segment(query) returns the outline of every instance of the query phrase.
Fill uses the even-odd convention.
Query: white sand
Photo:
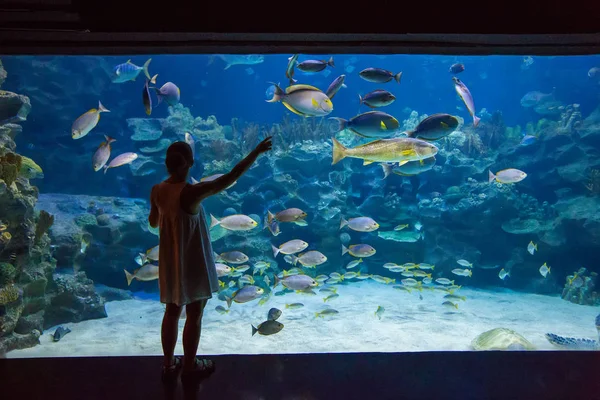
[[[423,290],[423,300],[419,300],[419,292],[407,293],[370,280],[338,286],[339,297],[324,304],[325,293],[319,293],[315,296],[294,293],[272,297],[265,305],[259,306],[258,300],[243,304],[233,303],[230,313],[222,315],[214,311],[217,305],[227,305],[215,297],[208,303],[203,321],[203,329],[199,353],[213,354],[306,353],[339,352],[468,351],[471,340],[484,331],[498,327],[515,329],[541,350],[556,350],[543,336],[546,332],[575,337],[597,338],[594,320],[600,308],[573,304],[556,297],[507,291],[493,292],[464,288],[457,293],[468,297],[466,302],[459,301],[459,310],[453,313],[442,305],[444,292]],[[106,303],[108,318],[65,324],[73,331],[58,342],[52,342],[50,335],[56,328],[48,329],[40,339],[41,344],[33,348],[9,352],[7,358],[128,355],[161,355],[160,327],[163,314],[163,304],[153,300],[126,300]],[[273,306],[284,311],[279,321],[286,325],[282,331],[272,336],[251,335],[251,324],[257,325],[265,320],[267,312]],[[336,316],[315,319],[314,313],[328,306],[340,311]],[[285,309],[285,303],[302,302],[306,307],[294,310]],[[379,305],[386,307],[381,321],[374,314]],[[176,353],[182,354],[181,329]]]

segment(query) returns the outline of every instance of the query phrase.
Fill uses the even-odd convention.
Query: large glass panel
[[[195,155],[187,182],[208,182],[232,170],[264,138],[272,135],[273,149],[263,155],[232,185],[202,201],[219,277],[218,285],[203,314],[201,354],[505,350],[598,349],[600,209],[600,56],[441,56],[435,55],[279,54],[267,55],[3,56],[0,80],[0,352],[10,357],[42,357],[162,354],[160,328],[165,307],[159,297],[159,254],[175,254],[172,247],[159,251],[159,231],[148,224],[151,188],[169,176],[165,164],[166,148],[178,141],[190,143]],[[202,250],[197,246],[187,262],[192,270],[202,271]],[[178,184],[169,196],[178,214]],[[164,260],[160,268],[176,268]]]

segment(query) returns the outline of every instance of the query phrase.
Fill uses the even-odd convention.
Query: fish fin
[[[476,127],[477,127],[480,121],[480,118],[475,115],[473,115],[473,126]]]
[[[348,127],[348,120],[342,118],[336,117],[331,117],[328,119],[333,119],[337,121],[338,123],[338,127],[336,128],[336,132],[340,132],[344,130]]]
[[[147,78],[152,81],[153,77],[152,79],[149,73],[148,68],[148,67],[152,59],[150,57],[144,64],[142,68],[143,68],[144,73]]]
[[[225,67],[224,66],[224,70],[226,70],[230,68],[233,64],[227,63]]]
[[[107,170],[110,168],[108,164],[107,166],[106,163],[103,167],[104,171],[104,174],[106,174]]]
[[[103,106],[101,102],[99,100],[98,108],[98,112],[110,112],[110,110],[109,110]]]
[[[319,92],[323,92],[321,90],[313,86],[304,84],[298,84],[300,85],[295,85],[289,86],[285,89],[285,93],[288,94],[301,90],[310,90]]]
[[[359,99],[359,105],[362,105],[364,102],[364,100],[360,94],[358,95]]]
[[[491,183],[495,180],[496,176],[490,171],[492,170],[488,170],[488,183]]]
[[[232,303],[233,299],[232,297],[231,297],[226,296],[225,298],[228,306],[229,309]]]
[[[330,67],[335,67],[333,56],[331,56],[327,63]]]
[[[158,76],[158,74],[156,74],[150,79],[150,83],[155,84],[156,84],[156,79]]]
[[[276,247],[273,245],[272,244],[272,249],[274,256],[274,258],[276,258],[280,251],[280,249]]]
[[[292,263],[295,267],[296,266],[299,259],[300,258],[294,255],[292,255]]]
[[[342,145],[335,137],[332,138],[333,148],[333,156],[332,165],[336,164],[337,163],[346,157],[347,153],[347,148]],[[346,120],[341,120],[344,121]]]
[[[257,328],[256,328],[252,325],[251,324],[252,328],[252,336],[254,336],[258,330]]]
[[[126,63],[127,64],[132,64],[131,59],[128,59]]]
[[[313,98],[312,97],[311,102],[312,107],[316,109],[319,108],[319,103]]]
[[[131,283],[134,277],[134,275],[130,273],[126,270],[124,268],[124,270],[126,277],[128,285],[128,287]]]
[[[274,277],[274,282],[273,289],[278,285],[280,281],[279,277],[275,274]],[[285,276],[285,273],[284,274]]]
[[[117,140],[113,138],[106,135],[104,135],[105,139],[107,144],[109,144],[116,141]]]
[[[387,130],[387,127],[383,121],[380,121],[380,128],[383,130]]]
[[[363,160],[363,166],[365,166],[373,163],[375,161],[368,160],[364,159],[366,160]]]
[[[267,82],[270,84],[274,86],[275,88],[273,96],[270,100],[265,100],[268,102],[276,102],[281,101],[285,93],[277,83],[271,82]]]
[[[410,131],[403,132],[407,135],[407,137],[411,138],[415,138],[416,136],[416,131],[414,130]]]
[[[345,226],[348,225],[348,221],[345,220],[343,216],[341,216],[340,227],[339,229],[341,229]]]
[[[404,165],[410,161],[407,160],[402,161],[398,162],[399,167],[400,166]],[[397,175],[408,176],[405,174],[399,174]]]
[[[148,262],[148,259],[145,253],[139,253],[141,262],[142,262],[142,266]]]
[[[272,214],[268,209],[267,211],[267,219],[268,223],[271,223],[275,218],[274,214]]]
[[[308,115],[306,115],[298,111],[292,107],[292,106],[285,102],[282,102],[282,103],[287,109],[295,114],[299,115],[300,116],[308,117]]]
[[[346,254],[348,252],[348,248],[343,244],[342,245],[342,256]]]
[[[395,75],[394,74],[394,79],[395,79],[397,83],[401,83],[402,72],[400,72]]]
[[[389,164],[383,163],[380,164],[383,170],[384,176],[384,178],[382,179],[386,179],[388,177],[392,170],[392,168]]]
[[[211,220],[211,224],[209,229],[211,229],[215,226],[221,223],[220,222],[220,221],[211,214],[210,213]]]

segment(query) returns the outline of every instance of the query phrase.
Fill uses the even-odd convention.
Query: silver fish
[[[104,166],[104,174],[110,168],[114,168],[128,164],[129,164],[138,158],[137,154],[132,152],[128,152],[120,155],[114,158],[109,164]]]
[[[110,157],[111,149],[111,143],[117,141],[110,137],[105,135],[106,141],[101,143],[96,151],[93,156],[92,163],[93,168],[95,172],[96,172],[103,168]]]
[[[475,107],[473,98],[468,88],[456,77],[452,77],[455,87],[456,92],[460,96],[468,110],[473,119],[473,126],[477,127],[481,119],[475,115]]]
[[[91,109],[76,119],[72,125],[71,129],[72,139],[79,139],[85,136],[98,124],[100,117],[100,113],[105,112],[111,112],[104,107],[100,101],[99,101],[97,110],[96,108]]]

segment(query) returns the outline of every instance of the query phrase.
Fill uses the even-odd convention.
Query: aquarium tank
[[[160,328],[165,306],[159,301],[157,280],[159,232],[148,225],[150,188],[167,178],[165,151],[175,141],[189,142],[196,156],[188,183],[208,181],[228,172],[263,139],[271,135],[274,145],[239,180],[222,192],[203,200],[221,287],[205,308],[199,352],[205,354],[523,350],[599,350],[600,309],[600,56],[340,54],[239,54],[173,55],[140,54],[129,56],[1,56],[0,78],[0,352],[9,358],[162,354]],[[274,332],[259,328],[270,317],[282,327]],[[240,218],[254,222],[241,227],[235,223]]]

